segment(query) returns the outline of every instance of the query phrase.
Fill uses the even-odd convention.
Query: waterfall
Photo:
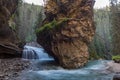
[[[43,48],[39,48],[30,46],[24,46],[24,48],[22,56],[23,59],[36,59],[43,60],[47,60],[54,59],[52,58],[46,53],[45,53]]]

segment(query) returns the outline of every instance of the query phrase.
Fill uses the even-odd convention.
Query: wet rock
[[[95,31],[93,19],[93,10],[94,0],[47,0],[45,10],[46,18],[43,22],[42,26],[36,31],[37,33],[37,40],[39,44],[43,46],[45,50],[59,62],[61,66],[62,66],[65,68],[70,68],[68,69],[74,68],[78,68],[84,66],[87,62],[89,57],[88,48],[88,44],[92,41]]]
[[[116,74],[113,78],[113,80],[120,80],[120,74]]]
[[[110,61],[112,62],[109,62],[106,64],[108,68],[107,70],[111,72],[111,73],[115,73],[114,78],[113,76],[113,80],[120,80],[120,63],[115,63],[114,61]]]
[[[108,70],[114,73],[120,73],[120,63],[116,63],[113,61],[109,62],[106,64],[108,66]]]

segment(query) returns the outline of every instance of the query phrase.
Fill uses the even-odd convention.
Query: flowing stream
[[[24,46],[24,48],[22,58],[25,59],[34,59],[32,60],[37,59],[41,61],[49,59],[47,60],[51,59],[50,60],[54,58],[50,58],[50,56],[46,53],[45,53],[43,48],[39,48],[30,46],[25,45],[27,46]]]
[[[22,75],[23,80],[112,80],[114,74],[109,72],[109,71],[106,70],[107,68],[105,64],[109,61],[103,60],[99,60],[89,61],[86,65],[86,66],[80,69],[77,69],[69,70],[61,68],[57,63],[55,63],[54,59],[50,57],[46,54],[42,48],[38,48],[29,46],[25,47],[28,48],[25,50],[30,50],[30,49],[35,51],[35,55],[36,53],[39,57],[40,58],[36,60],[32,60],[33,64],[32,66],[34,67],[33,69],[26,72]],[[27,54],[26,51],[24,55],[27,55],[28,56],[29,54],[28,52],[28,55]],[[30,59],[27,57],[24,57],[22,58],[26,58]]]

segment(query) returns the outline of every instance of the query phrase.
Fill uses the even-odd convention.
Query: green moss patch
[[[50,30],[54,28],[59,26],[61,24],[67,21],[69,19],[65,18],[63,19],[58,21],[54,19],[54,20],[49,23],[45,24],[39,28],[37,30],[36,28],[36,33],[39,33],[45,30]]]
[[[117,56],[112,56],[112,60],[120,60],[120,55],[115,55]]]

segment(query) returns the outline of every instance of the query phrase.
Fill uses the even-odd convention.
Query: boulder
[[[113,80],[120,80],[120,74],[116,74],[113,78]]]
[[[9,23],[8,23],[10,18],[15,11],[17,7],[18,3],[19,0],[0,0],[0,59],[2,56],[2,58],[7,56],[12,57],[16,55],[16,53],[20,53],[21,51],[17,46],[18,40],[14,31],[10,26],[9,28]],[[19,55],[20,57],[20,54]]]
[[[115,74],[113,78],[113,80],[120,80],[120,63],[116,63],[113,61],[108,62],[106,65],[108,68],[107,70],[110,71],[110,72]]]
[[[120,63],[116,63],[113,61],[111,61],[107,63],[106,66],[108,66],[108,70],[112,72],[113,73],[120,73]]]
[[[46,17],[44,21],[42,23],[41,27],[36,30],[37,34],[37,42],[41,45],[42,45],[49,55],[53,56],[55,59],[62,67],[70,69],[74,68],[78,68],[84,66],[87,62],[89,57],[88,48],[88,44],[92,41],[95,31],[95,29],[93,19],[93,10],[94,0],[47,0],[46,2],[45,9],[45,13]]]

